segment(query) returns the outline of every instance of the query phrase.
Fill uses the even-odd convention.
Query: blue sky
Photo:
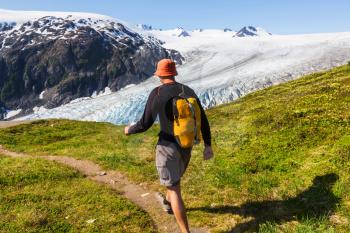
[[[173,0],[169,1],[163,0],[138,1],[134,0],[59,0],[0,0],[0,8],[6,9],[21,10],[79,11],[99,13],[109,15],[119,19],[133,23],[142,23],[152,25],[153,27],[166,29],[181,26],[187,29],[204,28],[230,28],[237,30],[246,25],[260,26],[275,34],[285,34],[308,33],[329,32],[350,31],[350,0],[192,0]]]

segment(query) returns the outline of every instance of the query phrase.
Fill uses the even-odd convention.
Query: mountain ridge
[[[67,103],[77,98],[89,96],[96,92],[101,92],[108,86],[113,92],[131,84],[139,83],[152,76],[158,60],[169,57],[181,64],[183,59],[177,51],[163,48],[160,41],[153,37],[139,34],[118,21],[114,21],[108,18],[104,19],[95,19],[91,17],[83,18],[67,13],[61,13],[57,16],[45,16],[37,19],[33,16],[46,14],[42,12],[20,18],[31,18],[23,23],[9,24],[3,24],[0,34],[0,93],[2,113],[6,114],[4,109],[23,109],[22,115],[30,113],[34,107],[41,106],[51,108]],[[18,16],[14,16],[11,20],[12,21]]]

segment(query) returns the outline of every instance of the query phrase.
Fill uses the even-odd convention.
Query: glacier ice
[[[297,78],[302,75],[331,68],[346,63],[350,58],[350,33],[340,33],[297,35],[274,35],[267,37],[258,37],[232,38],[232,34],[219,30],[207,30],[191,32],[191,37],[174,37],[171,32],[157,30],[146,32],[165,42],[164,47],[177,50],[186,58],[186,62],[177,68],[179,74],[177,80],[190,86],[196,91],[203,105],[207,108],[232,101],[250,92]],[[137,121],[142,114],[148,95],[154,87],[160,84],[156,77],[152,77],[142,83],[127,87],[117,92],[100,95],[95,94],[92,98],[82,98],[53,109],[42,109],[20,119],[62,118],[110,122],[116,124],[125,124]]]

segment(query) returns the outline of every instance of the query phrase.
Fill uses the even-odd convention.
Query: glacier
[[[205,30],[192,32],[190,37],[182,37],[172,36],[172,32],[162,31],[151,32],[158,38],[166,43],[162,46],[178,50],[186,59],[185,63],[178,67],[178,74],[177,81],[190,86],[195,90],[205,108],[209,108],[221,104],[230,102],[253,91],[288,81],[313,72],[320,71],[344,64],[350,59],[350,33],[313,34],[309,35],[275,35],[266,37],[232,38],[232,33],[225,32],[220,30]],[[158,78],[151,77],[143,83],[125,88],[119,91],[105,95],[78,99],[68,104],[52,109],[41,109],[30,115],[21,118],[19,120],[30,119],[64,118],[82,120],[110,122],[114,124],[128,124],[136,121],[141,117],[148,95],[152,89],[160,84]]]

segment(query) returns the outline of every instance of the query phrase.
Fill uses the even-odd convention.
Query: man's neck
[[[161,80],[162,84],[168,84],[175,83],[175,80],[171,79],[163,79]]]

